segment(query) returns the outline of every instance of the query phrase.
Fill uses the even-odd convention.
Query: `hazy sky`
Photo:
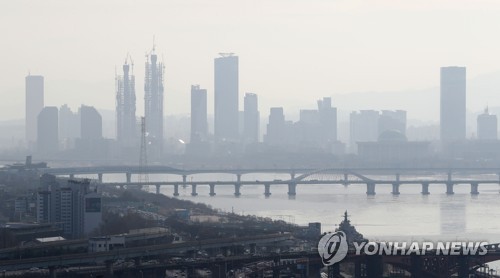
[[[439,86],[439,67],[446,65],[462,65],[468,67],[468,79],[489,74],[500,70],[500,1],[492,0],[283,0],[151,0],[142,1],[102,0],[71,1],[65,0],[29,1],[17,0],[0,2],[0,97],[0,119],[24,118],[24,77],[29,73],[45,75],[46,105],[59,105],[67,103],[74,109],[81,103],[107,109],[115,109],[114,81],[115,68],[119,71],[127,52],[134,58],[137,83],[138,115],[143,113],[144,54],[151,49],[155,35],[158,54],[162,55],[166,66],[165,107],[166,114],[189,112],[190,84],[199,84],[209,92],[209,114],[213,109],[213,60],[219,52],[235,52],[240,58],[240,98],[242,103],[244,91],[258,93],[263,117],[267,117],[269,106],[284,106],[287,114],[300,107],[315,107],[315,100],[323,96],[332,96],[334,103],[342,109],[370,108],[354,102],[338,103],[335,98],[346,99],[344,95],[354,92],[399,91],[426,89]],[[472,101],[472,109],[477,109],[486,102],[491,105],[500,105],[500,98]],[[410,118],[427,114],[426,105],[420,105],[408,112]],[[376,109],[385,99],[375,99],[373,105]]]

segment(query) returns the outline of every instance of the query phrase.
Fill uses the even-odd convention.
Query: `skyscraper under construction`
[[[116,76],[116,93],[117,133],[117,139],[122,147],[132,147],[137,145],[136,118],[136,106],[135,83],[135,77],[133,73],[133,63],[131,59],[129,64],[129,57],[127,57],[123,66],[123,75]]]
[[[145,74],[145,116],[148,145],[148,152],[151,154],[150,159],[160,159],[163,151],[163,96],[164,92],[163,83],[164,66],[163,63],[157,61],[157,56],[155,52],[155,47],[153,47],[152,51],[146,55]]]

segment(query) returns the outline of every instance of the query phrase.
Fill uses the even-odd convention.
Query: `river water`
[[[234,186],[222,185],[215,187],[216,197],[209,196],[209,185],[197,185],[198,196],[191,196],[191,187],[179,187],[180,199],[203,203],[224,211],[281,219],[305,226],[310,222],[321,222],[323,232],[334,230],[341,220],[344,211],[348,211],[351,221],[362,234],[369,239],[390,240],[402,239],[409,240],[457,240],[485,240],[489,242],[500,242],[500,188],[498,184],[479,184],[479,195],[471,196],[469,184],[459,184],[454,187],[455,195],[446,195],[446,185],[431,184],[429,188],[430,195],[421,195],[421,185],[400,185],[400,196],[392,196],[392,185],[376,185],[376,196],[366,196],[366,185],[297,185],[297,194],[293,199],[287,195],[288,187],[284,185],[271,185],[271,195],[268,199],[264,195],[264,185],[246,185],[241,187],[241,197],[234,197]],[[199,174],[188,178],[188,181],[236,181],[235,175],[213,174]],[[242,176],[242,180],[261,180],[289,179],[289,175],[275,174],[249,174]],[[149,181],[181,181],[180,177],[171,175],[149,175]],[[125,175],[110,175],[104,175],[104,181],[116,182],[125,180]],[[162,186],[161,193],[173,197],[173,186]],[[498,177],[494,176],[465,176],[462,178],[485,178],[494,180]],[[156,188],[152,186],[148,190],[155,192]],[[430,177],[417,177],[424,180]],[[133,175],[133,180],[139,178]]]

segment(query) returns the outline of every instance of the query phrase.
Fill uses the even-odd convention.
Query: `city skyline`
[[[99,100],[98,109],[112,109],[114,105],[114,83],[110,77],[115,67],[119,70],[126,51],[139,62],[155,35],[159,46],[158,51],[169,65],[165,74],[170,77],[164,91],[176,101],[165,104],[165,111],[175,114],[189,112],[189,100],[182,97],[191,84],[203,84],[212,96],[213,81],[211,76],[212,60],[216,53],[230,51],[240,55],[241,90],[259,92],[262,111],[276,105],[283,93],[294,95],[283,105],[289,110],[295,110],[311,93],[314,100],[327,95],[337,100],[338,106],[353,110],[367,109],[363,101],[355,102],[345,96],[357,92],[398,92],[438,87],[439,81],[436,72],[437,67],[451,65],[470,67],[469,79],[481,78],[492,73],[499,74],[500,57],[495,54],[500,44],[495,36],[478,36],[477,33],[494,33],[494,19],[498,17],[499,4],[491,1],[475,1],[473,6],[465,1],[427,1],[419,5],[378,1],[361,5],[360,1],[337,1],[333,3],[317,0],[309,3],[274,1],[263,10],[260,3],[240,5],[226,1],[219,0],[211,5],[192,0],[203,8],[190,11],[189,6],[178,1],[170,2],[148,1],[155,9],[149,9],[147,4],[132,8],[112,2],[102,4],[106,13],[95,11],[93,1],[76,5],[63,5],[48,1],[42,4],[32,3],[32,9],[26,9],[26,2],[4,4],[8,13],[0,20],[11,20],[20,32],[11,32],[6,29],[5,51],[1,54],[5,65],[0,72],[6,81],[0,93],[10,98],[1,104],[0,114],[3,119],[21,119],[23,112],[13,108],[23,104],[22,85],[18,81],[30,72],[46,76],[46,103],[58,107],[63,96],[71,95],[68,105],[74,109],[81,103],[94,103]],[[493,94],[494,86],[483,86],[469,90],[478,97],[470,105],[472,110],[482,110],[487,103],[492,107],[500,105],[495,99],[488,100]],[[408,110],[411,118],[418,118],[422,114],[432,120],[439,114],[436,104],[430,113],[417,107],[410,109],[406,103],[394,109]],[[122,21],[142,14],[151,13],[132,28],[120,29]],[[65,42],[48,46],[44,38]],[[336,26],[349,26],[353,32],[346,33]],[[225,28],[226,20],[234,20],[234,28]],[[138,114],[143,114],[142,99],[138,99]],[[137,77],[137,88],[143,88],[142,78]],[[194,37],[203,42],[202,46],[192,43]],[[107,44],[100,43],[111,35],[113,39]],[[62,12],[54,15],[51,11],[55,6]],[[248,25],[256,18],[260,18],[258,25]],[[88,22],[86,14],[93,14],[93,20]],[[433,44],[421,45],[424,40],[431,40]],[[477,55],[478,46],[480,42],[482,55]],[[214,104],[208,102],[210,115]],[[378,36],[376,44],[368,43]],[[46,17],[53,19],[48,22],[40,19]],[[464,12],[470,20],[463,21]],[[438,21],[444,17],[448,18],[446,22]],[[135,73],[142,72],[139,65]],[[64,27],[67,22],[72,28]],[[110,25],[103,22],[117,22]],[[375,107],[381,110],[389,107]],[[373,26],[366,22],[376,22]],[[65,70],[70,65],[71,71]]]

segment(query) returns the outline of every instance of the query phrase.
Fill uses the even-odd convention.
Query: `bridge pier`
[[[295,177],[295,173],[293,170],[290,174],[290,176],[291,178],[289,179],[294,179]]]
[[[454,185],[453,183],[449,182],[447,182],[446,185],[446,194],[449,195],[453,195],[454,193],[453,189]]]
[[[478,188],[479,184],[477,183],[471,183],[471,194],[474,195],[478,195],[479,193]]]
[[[376,194],[375,189],[375,183],[370,182],[368,183],[367,184],[367,190],[366,194],[369,195],[374,195]]]
[[[346,173],[344,173],[344,177],[343,184],[344,186],[348,186],[349,185],[348,178],[348,174]]]
[[[392,194],[395,195],[400,195],[399,186],[400,188],[400,183],[393,183],[392,186]]]
[[[172,195],[176,196],[179,196],[179,185],[178,184],[174,184],[174,194]]]
[[[101,184],[103,181],[103,173],[98,173],[98,179]]]
[[[74,174],[70,174],[69,177],[70,179],[74,179],[75,175]]]
[[[216,195],[215,190],[215,185],[216,184],[212,183],[210,185],[209,183],[210,191],[209,195],[211,196],[215,196]]]
[[[193,183],[191,184],[192,190],[192,191],[191,195],[193,196],[197,196],[198,194],[196,190],[197,186],[197,184]]]
[[[160,194],[161,185],[159,184],[155,185],[156,187],[156,194]]]
[[[430,194],[429,189],[429,183],[422,183],[422,190],[421,194],[424,195],[428,195]]]
[[[271,194],[270,189],[270,185],[271,184],[267,183],[265,185],[264,183],[265,189],[265,190],[264,194],[267,199]]]
[[[187,177],[187,175],[182,175],[183,183],[183,185],[186,185]]]
[[[234,192],[234,196],[239,197],[241,195],[240,190],[241,186],[241,182],[240,184],[239,182],[235,184],[234,187],[235,191]]]
[[[126,179],[127,183],[131,183],[131,180],[132,174],[128,172],[126,174]]]
[[[295,183],[289,183],[288,186],[288,195],[291,196],[295,196],[296,194],[296,188],[297,184]]]

